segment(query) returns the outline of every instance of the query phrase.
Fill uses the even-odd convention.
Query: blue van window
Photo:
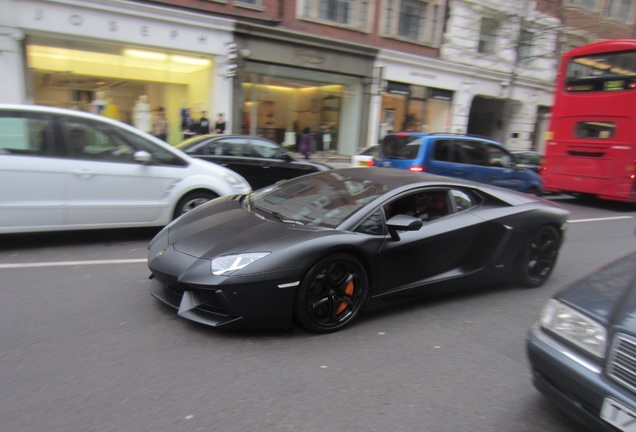
[[[458,162],[466,164],[485,166],[489,165],[488,164],[488,158],[486,150],[480,141],[458,141],[457,149],[459,153],[459,158]]]
[[[388,135],[384,137],[381,146],[381,154],[385,157],[395,159],[414,159],[417,157],[422,139],[418,136],[402,135]]]
[[[438,140],[435,144],[435,148],[433,158],[438,161],[450,162],[454,162],[453,151],[453,142],[449,140]]]

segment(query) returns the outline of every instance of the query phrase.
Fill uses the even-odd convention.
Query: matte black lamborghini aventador
[[[317,173],[286,181],[248,195],[221,197],[186,214],[163,229],[151,242],[149,248],[149,267],[152,273],[151,295],[177,310],[182,317],[208,325],[227,328],[291,327],[295,322],[313,332],[329,332],[339,330],[353,322],[364,308],[394,303],[399,300],[503,282],[514,282],[525,287],[538,287],[544,283],[554,268],[563,238],[568,211],[543,199],[480,184],[402,170],[371,168],[345,168]]]

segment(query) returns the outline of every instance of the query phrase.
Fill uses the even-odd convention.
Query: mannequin
[[[150,133],[152,130],[152,124],[151,117],[150,106],[147,101],[147,95],[141,95],[138,100],[134,108],[134,126],[139,129],[145,132]]]
[[[107,102],[105,98],[105,93],[100,91],[96,93],[96,98],[91,104],[91,111],[95,114],[102,115],[107,106]]]

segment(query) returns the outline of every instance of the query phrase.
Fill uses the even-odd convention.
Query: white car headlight
[[[568,341],[574,344],[585,351],[599,358],[603,358],[605,353],[607,334],[606,330],[601,324],[581,313],[555,299],[550,299],[543,309],[540,322],[541,326]]]
[[[249,253],[229,255],[214,258],[211,263],[211,270],[214,275],[222,275],[239,270],[263,257],[267,256],[270,252],[259,252],[255,253]]]
[[[224,172],[223,175],[226,181],[233,187],[239,189],[250,188],[249,184],[241,178],[232,174],[228,172]]]

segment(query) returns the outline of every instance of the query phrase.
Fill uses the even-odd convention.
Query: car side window
[[[458,145],[459,157],[458,162],[473,165],[488,166],[488,157],[483,143],[479,141],[467,140],[458,141]]]
[[[485,143],[487,151],[488,159],[488,165],[495,167],[510,167],[513,163],[513,159],[511,155],[507,153],[504,149],[498,146],[489,143]]]
[[[65,142],[71,158],[76,159],[110,162],[130,163],[134,163],[133,155],[136,149],[121,136],[103,124],[85,119],[68,117],[63,119],[62,124],[62,135]]]
[[[244,138],[229,138],[224,140],[223,141],[223,155],[226,156],[244,157],[248,157],[252,156],[252,151],[249,144],[248,140]]]
[[[23,112],[19,113],[3,112],[0,115],[0,154],[5,155],[34,156],[45,156],[54,154],[53,149],[49,147],[50,141],[50,131],[49,122],[45,116],[40,114]]]
[[[357,226],[354,231],[360,233],[372,235],[381,235],[385,234],[384,221],[384,213],[381,207],[374,212],[370,215]]]
[[[451,198],[454,204],[455,211],[459,212],[470,208],[476,205],[476,201],[467,193],[461,190],[451,190]]]
[[[252,147],[255,153],[255,157],[270,158],[280,158],[281,152],[279,146],[274,143],[264,140],[252,139],[251,141]]]
[[[453,141],[449,140],[435,140],[434,156],[433,154],[434,159],[438,161],[449,162],[453,162]]]
[[[386,206],[387,214],[387,218],[402,214],[419,218],[425,222],[431,221],[446,216],[452,212],[452,208],[449,203],[447,190],[436,190],[426,189],[399,198]]]

